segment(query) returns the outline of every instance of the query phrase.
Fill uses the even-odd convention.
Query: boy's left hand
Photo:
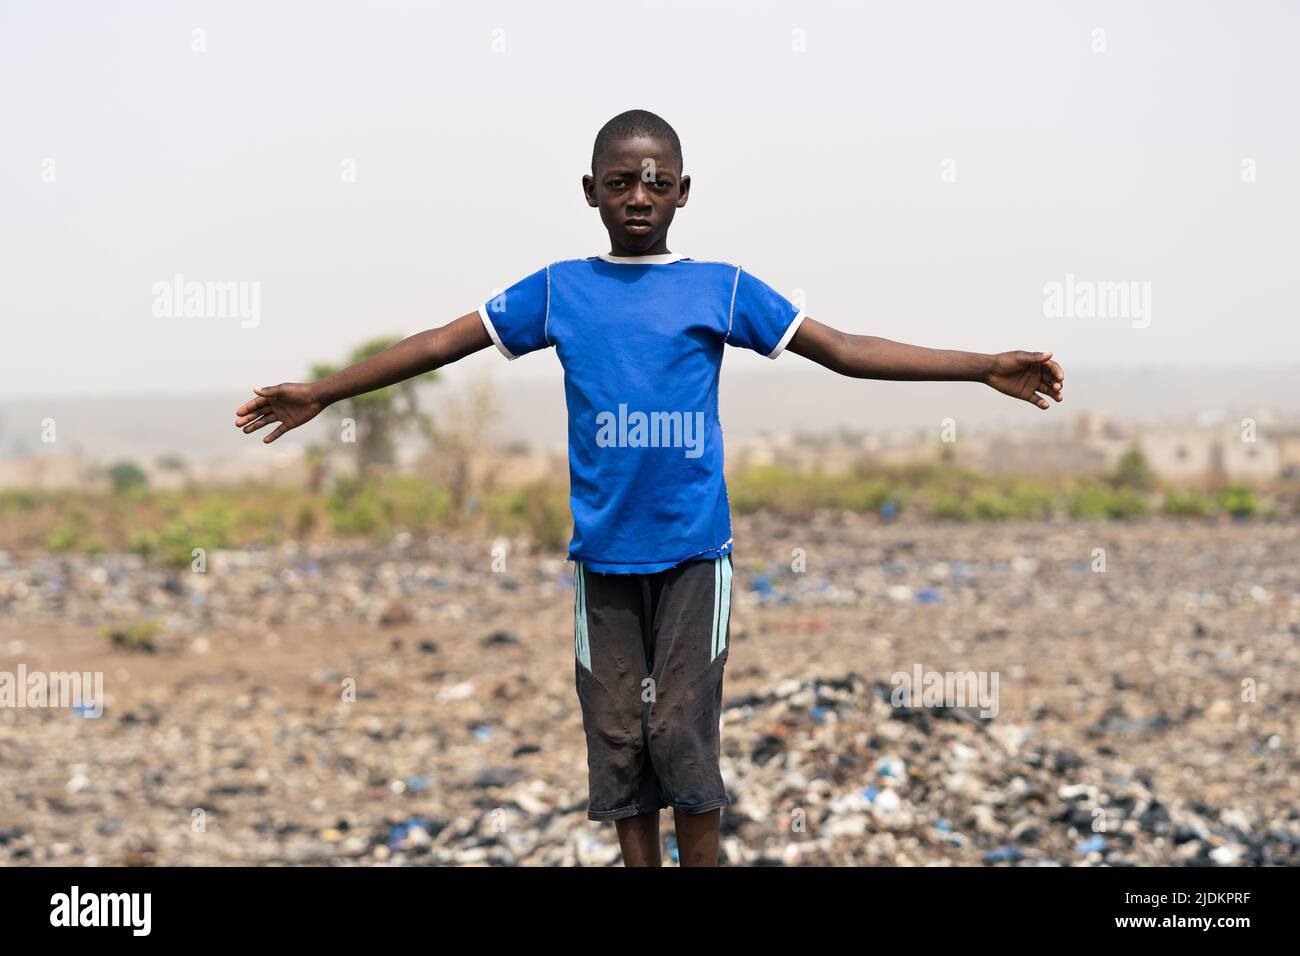
[[[987,384],[1004,394],[1027,401],[1043,409],[1049,408],[1048,396],[1059,403],[1062,399],[1063,371],[1059,364],[1050,360],[1053,352],[1039,353],[1023,351],[1010,351],[994,355],[992,366],[985,379]]]

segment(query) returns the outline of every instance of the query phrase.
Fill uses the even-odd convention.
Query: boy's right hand
[[[287,432],[308,422],[322,411],[325,406],[315,398],[311,384],[288,383],[254,389],[256,397],[238,408],[235,425],[248,434],[274,422],[280,422],[279,427],[263,439],[264,443],[272,442]]]

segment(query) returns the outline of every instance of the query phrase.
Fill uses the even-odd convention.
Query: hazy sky
[[[548,261],[609,251],[598,217],[579,193],[596,129],[613,114],[632,107],[655,110],[679,130],[694,191],[669,235],[673,252],[739,263],[789,296],[802,289],[809,315],[841,328],[930,345],[973,349],[1052,348],[1067,366],[1298,363],[1300,5],[1279,2],[1017,3],[637,3],[3,2],[0,6],[0,284],[3,297],[0,396],[227,389],[304,378],[310,362],[337,359],[363,338],[442,325]],[[258,284],[260,319],[158,317],[153,286],[179,273],[192,280]],[[1151,291],[1147,318],[1045,315],[1045,283],[1075,281],[1134,283]],[[465,362],[467,373],[559,377],[552,349],[509,364],[492,349]],[[730,366],[779,368],[761,357],[729,349]]]

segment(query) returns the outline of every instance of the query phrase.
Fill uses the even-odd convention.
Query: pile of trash
[[[513,592],[544,601],[572,584],[565,561],[553,555],[537,557],[535,543],[518,542],[512,555],[507,541],[481,541],[401,532],[385,545],[366,546],[330,541],[303,543],[288,541],[276,547],[203,552],[187,567],[160,567],[129,553],[34,555],[23,560],[0,550],[0,614],[34,620],[55,620],[94,627],[147,619],[156,620],[165,634],[199,629],[251,633],[270,627],[318,625],[322,622],[389,626],[409,622],[432,624],[465,619],[471,609],[455,597],[492,590],[513,598]]]
[[[727,865],[1300,865],[1296,684],[1300,658],[1300,527],[1045,522],[990,526],[884,525],[849,516],[800,523],[767,515],[739,519],[722,734],[722,771],[732,803],[721,814],[721,859]],[[0,707],[0,865],[617,865],[621,859],[613,825],[586,820],[587,755],[574,683],[571,565],[527,545],[405,536],[382,548],[330,544],[214,554],[205,573],[151,569],[129,555],[0,555],[0,669],[102,671],[107,691],[104,710]],[[897,676],[918,667],[1001,676],[997,706],[900,696]],[[662,817],[667,861],[677,858],[670,813]]]
[[[1260,808],[1243,792],[1238,806],[1210,807],[1161,793],[1148,774],[1123,770],[1120,763],[1049,741],[1026,725],[981,718],[966,708],[895,706],[896,686],[850,674],[835,678],[790,679],[765,692],[730,704],[725,715],[728,767],[737,798],[725,819],[724,850],[729,861],[749,865],[835,864],[840,865],[1026,864],[1039,865],[1214,865],[1300,864],[1300,816],[1291,807]]]

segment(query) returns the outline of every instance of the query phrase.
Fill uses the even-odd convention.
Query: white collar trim
[[[681,260],[684,256],[678,254],[670,253],[634,256],[616,256],[602,253],[598,257],[604,261],[618,264],[639,265],[666,264]]]

